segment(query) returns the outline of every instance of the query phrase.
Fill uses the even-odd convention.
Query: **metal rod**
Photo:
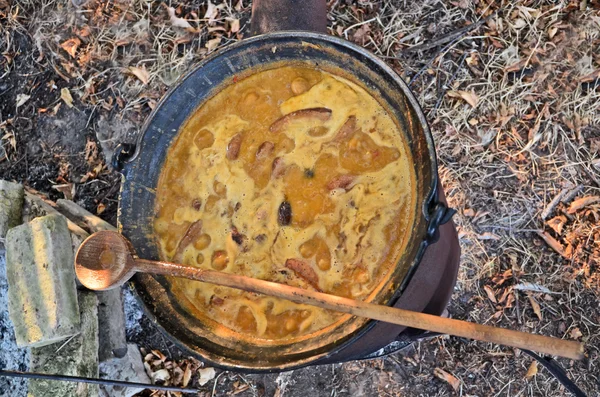
[[[42,379],[58,381],[62,381],[94,384],[135,388],[141,388],[155,390],[179,392],[192,394],[196,394],[200,391],[198,389],[174,387],[131,382],[104,379],[50,374],[4,370],[0,370],[0,376],[34,379]]]

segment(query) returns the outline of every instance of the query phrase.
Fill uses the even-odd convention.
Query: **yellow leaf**
[[[460,98],[467,102],[471,107],[476,108],[476,107],[478,103],[478,96],[472,91],[448,91],[447,95],[451,97],[458,98]]]
[[[68,88],[67,89],[66,87],[61,89],[61,98],[68,107],[71,108],[73,107],[73,99],[71,94]]]
[[[460,380],[455,377],[451,374],[439,368],[435,368],[434,371],[434,375],[438,377],[440,379],[445,381],[449,383],[455,391],[458,391],[460,386]]]
[[[530,379],[537,374],[538,370],[538,362],[534,360],[530,365],[527,372],[525,376],[525,378],[529,380]]]
[[[147,85],[149,81],[150,76],[144,65],[140,68],[131,66],[127,70],[136,77],[145,85]]]

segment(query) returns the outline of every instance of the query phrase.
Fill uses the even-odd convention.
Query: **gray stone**
[[[21,216],[24,198],[24,187],[20,184],[14,183],[3,180],[0,180],[0,239],[4,239],[9,229],[21,224]]]
[[[81,318],[81,332],[65,342],[60,342],[45,346],[31,349],[31,358],[30,367],[31,371],[53,374],[98,378],[99,374],[98,359],[98,332],[97,307],[98,301],[94,292],[79,291],[78,296]],[[97,397],[99,393],[98,385],[81,383],[40,380],[30,380],[29,385],[28,397]]]
[[[127,344],[127,355],[122,358],[114,358],[100,363],[100,377],[104,379],[118,380],[123,381],[151,384],[151,381],[145,371],[140,351],[136,344]],[[112,386],[108,386],[100,385],[100,397],[130,397],[143,390],[143,388],[128,388]]]
[[[99,301],[98,311],[99,331],[99,360],[102,362],[114,358],[120,358],[126,355],[128,349],[126,339],[125,314],[124,315],[123,301],[120,288],[104,291],[99,291],[97,294]]]
[[[19,346],[37,347],[63,340],[79,332],[80,326],[80,317],[76,292],[74,265],[74,258],[71,243],[71,239],[65,218],[60,215],[48,215],[34,220],[26,224],[10,229],[6,238],[6,270],[9,289],[9,314],[14,326],[16,341]]]
[[[27,371],[29,359],[28,349],[24,348],[20,348],[16,345],[12,322],[10,320],[8,310],[8,287],[6,278],[5,267],[6,263],[4,249],[0,248],[0,369]],[[0,396],[7,397],[22,397],[26,396],[27,390],[27,380],[23,379],[0,376]]]

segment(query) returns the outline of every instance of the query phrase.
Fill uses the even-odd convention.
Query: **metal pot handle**
[[[327,23],[326,12],[327,14],[326,0],[254,0],[252,7],[251,27],[250,32],[253,36],[270,32],[295,30],[308,31],[327,33]]]

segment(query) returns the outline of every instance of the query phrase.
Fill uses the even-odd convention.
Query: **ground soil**
[[[600,227],[600,203],[573,206],[578,199],[600,195],[600,73],[600,14],[597,1],[482,1],[478,0],[405,2],[331,0],[329,4],[329,33],[349,39],[382,57],[411,85],[431,124],[440,163],[440,176],[450,204],[459,211],[455,218],[463,253],[458,281],[448,312],[455,318],[583,341],[587,344],[585,361],[558,360],[570,377],[591,396],[600,394]],[[0,178],[18,181],[54,199],[68,197],[112,223],[116,222],[120,175],[110,168],[110,153],[118,142],[134,140],[144,119],[175,80],[209,52],[247,36],[251,3],[244,1],[207,2],[200,0],[161,3],[157,1],[57,1],[0,0]],[[278,396],[449,396],[565,396],[569,395],[541,366],[536,372],[530,358],[516,350],[454,338],[440,337],[420,342],[384,358],[308,368],[282,374],[252,375],[216,370],[216,377],[201,388],[201,395]],[[155,349],[167,357],[157,366],[169,365],[169,371],[189,365],[197,370],[202,366],[171,345],[129,298],[128,337],[150,353]],[[576,195],[549,207],[555,196],[576,188]],[[190,22],[188,28],[177,27],[178,17]],[[195,371],[191,385],[200,385]],[[169,17],[168,7],[173,7],[174,19]]]

